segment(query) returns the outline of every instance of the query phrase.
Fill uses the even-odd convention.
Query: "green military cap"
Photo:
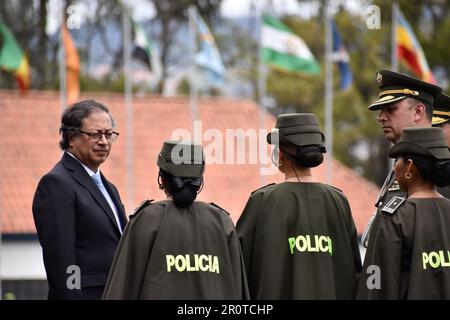
[[[381,109],[383,105],[402,100],[408,97],[414,98],[429,103],[432,107],[434,100],[434,98],[441,93],[442,89],[437,86],[402,74],[387,70],[381,70],[377,72],[376,79],[379,89],[381,90],[379,94],[379,99],[369,106],[369,110],[377,110]]]
[[[165,141],[158,157],[157,163],[158,167],[176,177],[197,178],[201,177],[205,168],[205,164],[203,150],[202,146],[188,141]]]
[[[433,112],[432,125],[434,126],[438,126],[449,121],[450,119],[450,97],[442,93],[440,95],[436,97],[433,107]]]
[[[417,127],[413,128],[405,128],[402,133],[400,140],[389,151],[389,156],[393,158],[403,154],[410,155],[419,155],[439,160],[450,159],[450,152],[443,133],[443,129],[436,127]]]
[[[318,121],[316,115],[311,113],[293,113],[291,114],[282,114],[277,117],[276,126],[267,136],[267,142],[270,144],[276,144],[276,137],[277,135],[280,141],[287,141],[297,146],[318,145],[322,145],[324,141],[324,135],[320,130]]]

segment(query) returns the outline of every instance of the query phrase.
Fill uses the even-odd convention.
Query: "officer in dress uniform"
[[[369,106],[369,110],[374,111],[380,110],[378,121],[382,127],[386,139],[395,144],[400,138],[403,129],[407,127],[431,127],[432,109],[435,97],[441,93],[442,89],[437,86],[402,74],[387,70],[380,70],[376,75],[376,81],[380,90],[379,99]],[[367,248],[370,237],[372,225],[381,208],[394,197],[406,197],[406,193],[400,190],[398,183],[395,179],[392,168],[379,192],[375,205],[378,209],[370,220],[362,236],[362,243]]]
[[[442,93],[435,100],[433,107],[433,116],[432,123],[433,127],[438,127],[442,128],[447,144],[450,148],[450,97]],[[444,196],[450,199],[450,186],[441,188],[437,188],[438,192]]]
[[[364,261],[363,271],[359,281],[357,299],[450,299],[450,200],[444,197],[436,191],[436,186],[447,186],[450,182],[450,153],[441,128],[404,128],[400,141],[390,149],[389,156],[397,159],[394,169],[396,178],[402,190],[408,194],[408,198],[396,197],[382,206],[379,214],[373,225],[373,230]]]

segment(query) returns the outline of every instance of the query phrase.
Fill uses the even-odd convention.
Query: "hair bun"
[[[310,168],[319,166],[323,161],[324,160],[323,153],[325,149],[325,148],[321,146],[308,146],[303,148],[299,148],[296,155],[296,164],[303,167]]]

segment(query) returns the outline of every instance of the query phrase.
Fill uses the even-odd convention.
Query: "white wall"
[[[11,279],[37,280],[46,279],[45,269],[44,267],[41,247],[38,241],[2,241],[1,245],[0,260],[0,278],[4,280]]]

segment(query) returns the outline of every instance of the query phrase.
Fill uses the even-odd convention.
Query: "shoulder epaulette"
[[[275,185],[275,183],[271,183],[269,184],[268,184],[255,190],[250,193],[253,194],[254,194],[254,193],[267,187],[273,185]]]
[[[393,196],[387,203],[387,204],[382,207],[381,210],[384,213],[386,213],[390,215],[394,215],[396,212],[406,200],[406,197]]]
[[[143,209],[150,205],[154,200],[154,199],[149,200],[147,199],[143,201],[140,204],[133,212],[129,217],[129,219],[133,219],[134,218],[141,213]]]
[[[230,215],[229,212],[224,209],[218,205],[212,202],[210,202],[211,205],[217,208],[218,208],[223,211],[227,214]]]

